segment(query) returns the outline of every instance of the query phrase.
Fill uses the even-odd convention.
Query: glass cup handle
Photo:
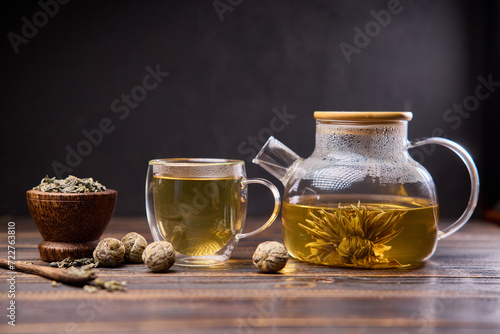
[[[439,232],[438,239],[443,239],[454,233],[466,223],[472,215],[478,201],[479,191],[479,178],[476,166],[472,158],[464,148],[458,144],[450,140],[439,137],[433,137],[429,138],[424,138],[411,141],[409,148],[412,148],[428,144],[438,144],[447,147],[459,156],[465,164],[470,176],[471,186],[471,190],[468,204],[465,210],[459,218],[451,225]]]
[[[273,194],[275,201],[274,211],[271,216],[264,225],[255,230],[251,232],[245,233],[239,233],[234,237],[238,240],[244,238],[253,236],[264,230],[272,224],[278,216],[281,205],[281,197],[279,192],[277,188],[274,184],[267,180],[259,178],[253,179],[244,179],[241,185],[246,186],[249,184],[260,184],[264,185],[270,189]]]

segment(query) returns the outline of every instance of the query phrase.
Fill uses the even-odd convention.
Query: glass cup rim
[[[244,165],[244,161],[236,159],[212,158],[164,158],[160,159],[153,159],[149,161],[149,165],[162,165],[174,167],[191,167],[214,166],[223,166],[240,165]]]

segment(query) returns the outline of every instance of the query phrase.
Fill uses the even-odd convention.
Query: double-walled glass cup
[[[270,182],[264,179],[247,179],[244,161],[239,160],[174,158],[176,159],[157,159],[149,161],[146,183],[146,209],[150,230],[155,241],[169,241],[176,251],[176,264],[187,266],[205,266],[221,264],[229,259],[239,239],[252,236],[262,231],[272,224],[279,213],[281,200],[278,189]],[[243,233],[247,204],[247,185],[253,183],[261,184],[268,187],[274,195],[275,203],[273,213],[267,222],[259,228],[251,232]]]

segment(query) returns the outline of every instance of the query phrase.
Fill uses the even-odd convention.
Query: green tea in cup
[[[243,161],[218,159],[159,159],[150,161],[146,184],[146,200],[149,226],[155,241],[164,240],[170,242],[176,251],[176,264],[195,266],[211,265],[223,263],[229,258],[239,239],[256,234],[266,228],[275,220],[280,208],[280,196],[275,186],[267,180],[259,179],[247,179]],[[275,197],[275,209],[270,219],[261,228],[249,233],[241,233],[246,216],[247,188],[248,183],[260,183],[270,188]]]

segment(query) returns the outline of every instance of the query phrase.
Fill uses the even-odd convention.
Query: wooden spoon
[[[16,261],[7,261],[6,259],[0,258],[0,267],[7,269],[12,269],[12,264],[16,270],[26,273],[38,275],[43,277],[70,285],[81,286],[95,279],[95,275],[91,275],[87,277],[83,277],[71,275],[67,273],[62,269],[43,266],[31,264],[27,264]]]

